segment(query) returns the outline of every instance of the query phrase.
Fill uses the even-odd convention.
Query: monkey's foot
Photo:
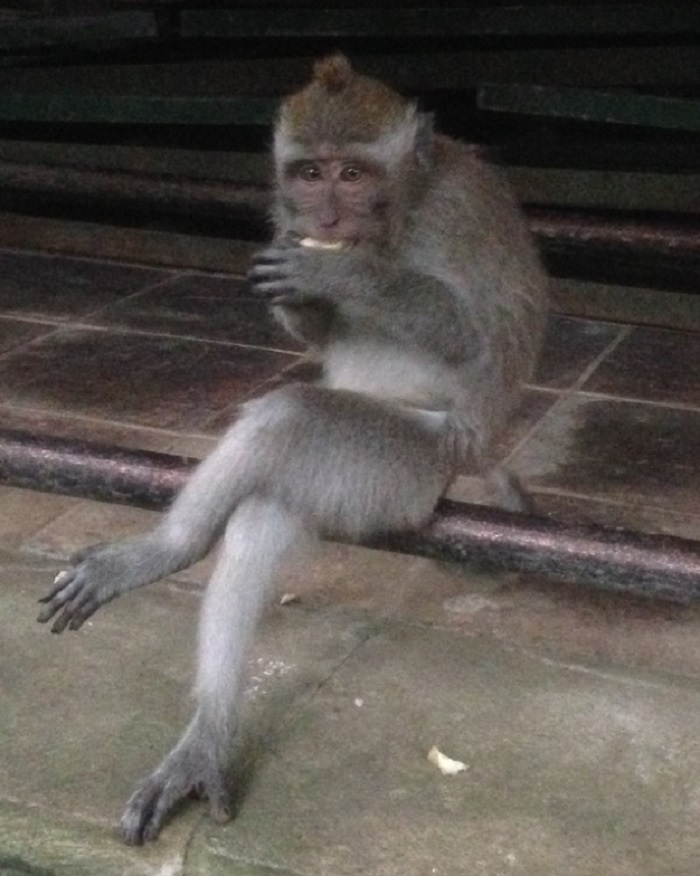
[[[186,747],[182,744],[173,750],[154,773],[139,786],[128,801],[120,823],[120,831],[123,841],[130,845],[141,845],[157,838],[169,814],[180,801],[188,797],[208,798],[211,819],[222,824],[230,819],[230,800],[226,785],[225,771],[212,756],[195,744]]]

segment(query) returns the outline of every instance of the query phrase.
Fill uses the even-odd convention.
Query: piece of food
[[[468,766],[464,763],[450,758],[444,754],[434,745],[430,750],[427,756],[428,761],[439,769],[443,775],[455,775],[468,769]]]
[[[320,249],[334,250],[336,251],[342,249],[344,245],[342,241],[324,241],[309,237],[305,237],[299,241],[300,245],[304,247]]]

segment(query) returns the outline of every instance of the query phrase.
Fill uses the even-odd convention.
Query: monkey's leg
[[[230,817],[225,777],[231,739],[236,727],[243,671],[251,640],[279,563],[290,548],[305,543],[306,530],[303,521],[275,501],[251,496],[242,502],[227,525],[220,557],[205,595],[200,621],[198,670],[196,686],[197,709],[192,720],[180,741],[149,778],[140,785],[129,800],[121,820],[121,833],[125,843],[139,844],[156,838],[168,813],[177,802],[195,790],[208,798],[212,817],[219,822]]]
[[[443,444],[442,417],[407,411],[350,393],[303,386],[288,386],[246,405],[242,420],[256,437],[256,446],[249,446],[249,467],[256,472],[257,487],[240,502],[227,527],[221,557],[205,597],[201,623],[196,713],[180,742],[129,800],[121,824],[124,841],[137,844],[156,838],[170,809],[195,788],[209,797],[213,818],[225,818],[228,811],[224,776],[229,742],[236,725],[243,665],[260,611],[280,559],[308,533],[328,528],[335,533],[353,537],[385,527],[409,526],[429,516],[448,478],[438,450]]]
[[[205,555],[220,533],[232,510],[248,490],[249,461],[245,458],[253,439],[247,423],[238,421],[230,430],[208,458],[201,463],[158,526],[150,533],[120,542],[97,545],[78,553],[72,560],[74,567],[58,574],[50,592],[39,601],[44,604],[37,618],[44,624],[57,615],[51,631],[59,633],[66,629],[76,630],[103,605],[126,592],[140,587],[187,567]]]

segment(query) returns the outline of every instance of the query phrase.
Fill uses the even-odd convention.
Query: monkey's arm
[[[206,460],[202,462],[157,527],[149,533],[119,542],[94,545],[71,558],[72,568],[59,573],[50,592],[40,600],[42,606],[38,620],[45,623],[53,619],[52,631],[58,633],[66,629],[76,630],[102,606],[129,591],[142,587],[188,566],[204,556],[221,533],[231,512],[248,486],[239,478],[240,494],[219,474],[223,470],[238,467],[231,464],[232,453],[226,441],[222,441]]]
[[[408,268],[398,267],[363,247],[350,247],[340,252],[330,252],[283,244],[275,244],[260,252],[248,276],[255,291],[276,305],[292,312],[327,313],[332,317],[334,331],[367,329],[370,334],[382,334],[400,343],[441,354],[448,361],[462,361],[478,352],[479,333],[461,305],[456,291],[437,277]]]
[[[333,323],[334,313],[333,307],[329,303],[317,299],[313,300],[288,300],[283,301],[273,301],[272,312],[275,317],[291,335],[310,346],[324,347],[329,339]]]

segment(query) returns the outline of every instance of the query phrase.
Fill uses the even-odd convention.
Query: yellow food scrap
[[[465,763],[450,758],[444,754],[434,745],[430,750],[427,756],[428,761],[440,770],[443,775],[455,775],[468,769],[468,767]]]
[[[300,240],[300,245],[304,247],[320,249],[334,250],[338,250],[342,249],[344,245],[342,241],[324,241],[309,237],[305,237]]]

